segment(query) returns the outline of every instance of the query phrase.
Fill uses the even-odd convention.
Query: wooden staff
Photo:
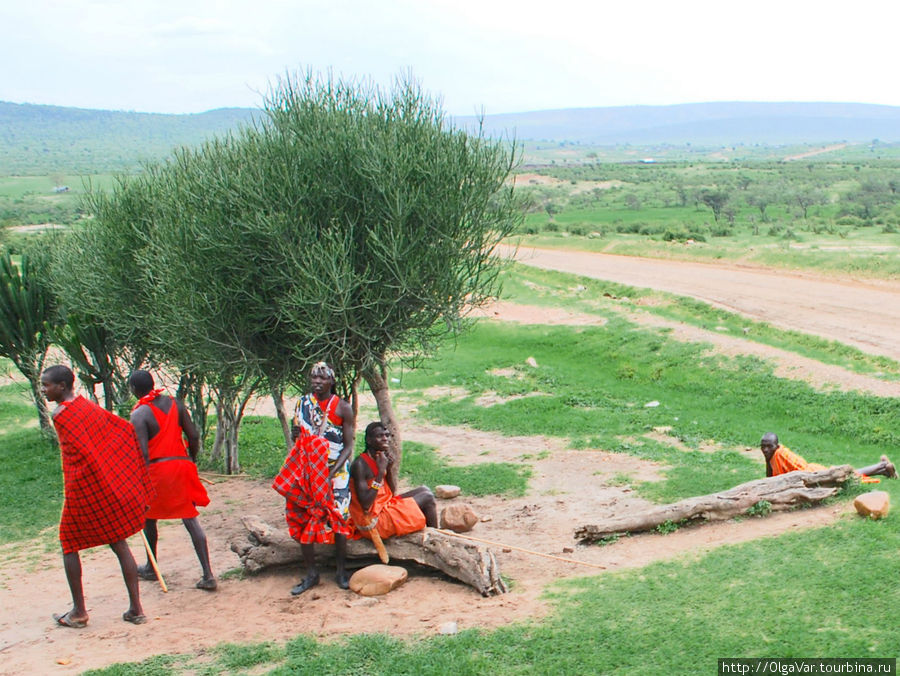
[[[168,588],[160,571],[155,557],[143,529],[140,532],[149,560],[158,580],[162,590],[164,593],[168,593]]]
[[[377,526],[377,518],[370,517],[367,512],[364,516],[366,523],[359,527],[360,530],[369,533],[370,536],[380,559],[384,564],[388,564],[390,559],[376,526]]]

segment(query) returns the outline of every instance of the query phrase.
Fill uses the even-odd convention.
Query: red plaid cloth
[[[335,505],[331,484],[328,480],[328,460],[329,444],[326,439],[312,435],[303,428],[282,468],[273,480],[272,488],[286,498],[285,516],[291,536],[301,544],[322,543],[334,543],[334,535],[349,535],[350,529]]]
[[[64,501],[59,529],[60,539],[64,554],[122,540],[142,529],[147,506],[154,494],[147,469],[133,427],[130,423],[79,396],[63,405],[53,419],[59,437],[64,479]]]

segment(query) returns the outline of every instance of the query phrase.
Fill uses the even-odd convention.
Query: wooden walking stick
[[[365,517],[367,520],[365,524],[357,527],[362,531],[368,532],[374,545],[380,559],[384,564],[388,564],[390,559],[376,526],[377,526],[377,517],[371,517],[366,512]]]
[[[146,536],[142,528],[140,532],[149,560],[158,580],[162,590],[164,593],[168,593],[168,588],[160,571],[155,557]]]

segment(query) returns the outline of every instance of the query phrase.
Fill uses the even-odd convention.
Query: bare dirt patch
[[[823,147],[803,153],[783,157],[783,161],[793,161],[800,160],[819,155],[840,150],[846,147],[849,144],[841,143]]]

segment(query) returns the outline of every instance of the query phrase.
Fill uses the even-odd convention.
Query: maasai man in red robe
[[[793,452],[785,446],[780,445],[777,435],[771,432],[763,435],[760,443],[760,447],[766,462],[766,477],[776,476],[793,471],[816,471],[826,468],[822,465],[808,462],[801,456]],[[886,455],[881,455],[880,463],[855,470],[862,483],[880,483],[880,479],[872,478],[878,474],[890,478],[897,478],[898,474],[895,468]]]
[[[163,394],[162,389],[155,389],[152,375],[144,370],[136,370],[130,376],[129,385],[138,402],[130,415],[141,449],[148,460],[150,477],[156,491],[156,498],[148,507],[144,529],[150,548],[156,557],[158,537],[157,519],[181,519],[190,536],[202,569],[202,578],[195,584],[198,589],[213,591],[217,589],[217,582],[211,570],[207,538],[199,523],[197,506],[207,506],[210,500],[197,472],[196,461],[200,445],[200,437],[183,403]],[[142,579],[155,580],[156,576],[148,555],[148,562],[137,570]]]
[[[146,621],[139,597],[137,566],[125,539],[143,527],[146,508],[153,496],[153,488],[132,426],[125,420],[73,393],[74,373],[66,366],[51,366],[41,375],[41,392],[48,401],[60,404],[52,414],[60,445],[64,483],[64,501],[59,530],[65,570],[73,601],[73,608],[64,614],[52,616],[60,626],[78,628],[86,626],[89,618],[83,592],[80,550],[108,543],[118,558],[128,593],[130,604],[122,619],[138,625]]]
[[[286,498],[286,518],[291,535],[300,543],[306,570],[305,578],[291,589],[291,595],[301,594],[319,583],[319,574],[314,552],[314,543],[334,543],[336,554],[336,582],[341,589],[349,589],[349,577],[345,568],[350,496],[349,458],[353,448],[355,416],[351,404],[334,394],[335,372],[324,362],[317,362],[310,371],[311,392],[298,401],[294,422],[296,441],[272,487]]]
[[[382,539],[397,535],[403,535],[420,530],[427,526],[437,527],[437,516],[436,505],[433,493],[424,485],[399,495],[391,479],[391,467],[393,460],[389,452],[390,434],[379,420],[367,426],[365,434],[365,452],[357,457],[351,466],[351,479],[352,496],[350,512],[355,530],[352,538],[366,537],[371,539],[371,530],[375,528]]]

